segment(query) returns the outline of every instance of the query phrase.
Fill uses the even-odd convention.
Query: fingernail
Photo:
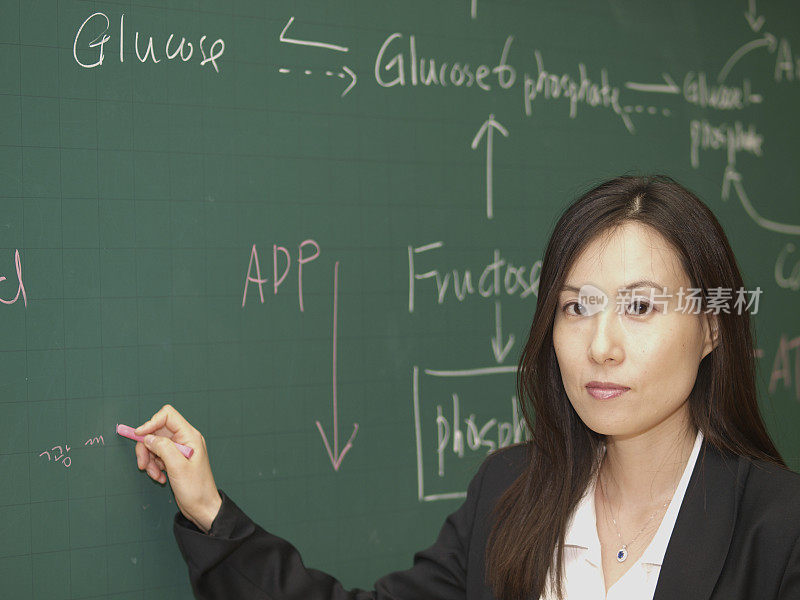
[[[155,436],[151,434],[149,434],[144,438],[145,444],[149,445],[152,444],[155,439]]]

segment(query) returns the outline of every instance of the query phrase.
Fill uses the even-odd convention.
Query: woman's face
[[[691,284],[676,255],[662,236],[652,229],[635,222],[628,222],[613,233],[607,232],[593,241],[577,259],[565,280],[565,285],[584,290],[561,289],[554,324],[553,341],[564,386],[571,403],[584,423],[598,434],[628,437],[688,422],[688,396],[694,384],[700,362],[713,348],[708,321],[699,309],[691,306],[682,312],[675,309],[687,305]],[[618,384],[630,388],[622,394],[607,399],[594,397],[586,386],[592,381]],[[607,298],[607,305],[602,309],[603,295]],[[685,295],[680,300],[678,294],[682,290]]]

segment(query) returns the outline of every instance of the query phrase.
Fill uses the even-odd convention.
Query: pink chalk
[[[116,425],[116,433],[119,435],[138,442],[144,442],[144,437],[135,434],[135,429],[129,426],[121,424]],[[173,441],[173,442],[180,452],[188,459],[193,455],[194,450],[190,447]]]

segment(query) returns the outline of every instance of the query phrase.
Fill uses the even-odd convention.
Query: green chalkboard
[[[460,505],[470,478],[489,450],[527,437],[515,404],[514,368],[536,305],[539,262],[554,221],[577,194],[603,179],[628,172],[666,172],[706,200],[728,233],[749,288],[763,290],[756,317],[760,400],[771,433],[792,469],[800,468],[800,213],[796,107],[800,98],[800,7],[790,2],[436,0],[337,2],[0,0],[0,532],[1,595],[16,599],[190,598],[189,580],[170,531],[175,507],[171,493],[136,470],[132,444],[113,434],[116,423],[139,424],[164,403],[173,403],[206,435],[218,484],[264,527],[296,544],[307,565],[335,574],[348,587],[368,587],[383,574],[410,566],[413,553],[433,542],[445,516]]]

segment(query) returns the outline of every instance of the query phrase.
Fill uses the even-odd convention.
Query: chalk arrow
[[[761,216],[755,209],[747,196],[742,183],[742,176],[730,164],[726,167],[723,179],[722,192],[722,200],[728,199],[731,186],[735,189],[741,204],[748,216],[762,228],[780,233],[794,235],[800,235],[800,225],[789,224],[781,223],[767,219]]]
[[[744,13],[744,15],[750,27],[753,32],[759,32],[765,21],[765,18],[762,16],[757,16],[756,5],[756,0],[749,0],[749,4],[748,11]]]
[[[625,87],[633,90],[645,92],[652,92],[674,94],[680,94],[680,89],[668,73],[661,73],[666,84],[647,84],[632,82],[626,82]]]
[[[347,88],[342,92],[341,97],[343,97],[355,86],[357,81],[357,77],[355,73],[350,69],[347,66],[343,66],[343,71],[349,75],[351,79],[351,81]]]
[[[330,459],[335,470],[338,471],[343,459],[346,454],[352,447],[353,440],[358,430],[358,424],[354,423],[354,430],[344,448],[339,453],[338,426],[337,387],[337,382],[336,378],[337,372],[336,348],[337,344],[337,308],[338,286],[338,270],[339,262],[336,260],[334,271],[334,297],[333,320],[333,366],[332,370],[333,378],[333,429],[334,444],[332,449],[320,421],[315,421]]]
[[[765,32],[764,37],[747,43],[742,46],[733,53],[720,71],[717,78],[718,82],[723,82],[734,65],[746,54],[755,49],[767,45],[769,53],[773,53],[777,47],[777,41],[774,35]]]
[[[324,42],[321,42],[291,38],[287,37],[286,33],[294,20],[293,15],[289,20],[279,36],[279,40],[286,43],[307,46],[318,47],[343,52],[347,52],[350,50],[346,47]]]
[[[497,363],[501,364],[504,360],[514,344],[515,338],[513,334],[509,335],[506,344],[501,348],[502,338],[503,340],[501,320],[501,306],[499,301],[495,301],[495,316],[496,320],[495,335],[492,339],[491,342],[493,353]]]
[[[476,150],[485,133],[486,135],[486,189],[487,219],[493,219],[493,171],[492,167],[493,161],[493,130],[498,130],[503,136],[508,137],[509,133],[503,126],[496,121],[493,114],[490,114],[489,119],[482,124],[471,144],[471,149]]]
[[[346,65],[342,67],[343,70],[339,72],[330,71],[330,70],[324,72],[326,76],[330,77],[337,76],[342,79],[345,79],[348,75],[350,78],[350,82],[349,84],[340,96],[343,97],[354,87],[357,81],[357,75]],[[288,74],[293,73],[291,69],[286,67],[282,67],[277,70],[283,74]],[[307,69],[303,71],[306,76],[312,75],[312,70]]]
[[[730,186],[731,182],[734,181],[741,182],[741,174],[736,171],[731,164],[726,166],[723,178],[722,193],[722,200],[728,200],[729,196]]]

